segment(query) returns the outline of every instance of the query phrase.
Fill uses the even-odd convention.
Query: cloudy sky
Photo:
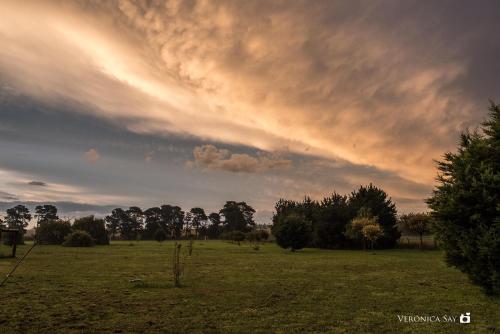
[[[0,9],[0,209],[15,202],[57,202],[66,212],[85,211],[107,212],[112,206],[175,204],[187,208],[200,205],[210,211],[219,209],[226,200],[243,200],[256,207],[260,221],[265,221],[279,197],[298,199],[309,193],[315,199],[335,191],[345,193],[370,182],[385,189],[403,212],[425,209],[424,199],[432,189],[436,172],[434,160],[455,147],[458,132],[468,127],[473,129],[486,115],[489,98],[500,102],[500,1],[462,1],[194,1],[17,1],[1,0]]]

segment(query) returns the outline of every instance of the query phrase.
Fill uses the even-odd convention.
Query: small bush
[[[312,228],[310,222],[304,219],[304,217],[294,214],[289,214],[275,222],[273,226],[273,234],[276,238],[276,241],[279,246],[283,248],[289,248],[293,251],[304,248],[308,243],[311,237]]]
[[[76,230],[67,236],[63,244],[63,246],[74,247],[90,247],[94,245],[95,243],[94,239],[91,236],[88,232],[80,230]]]
[[[92,215],[91,216],[83,217],[75,220],[73,224],[73,230],[79,230],[87,232],[94,239],[96,244],[101,245],[109,245],[109,237],[106,230],[105,225],[105,220],[96,218]]]
[[[66,236],[71,233],[71,226],[69,222],[60,220],[50,220],[40,224],[37,232],[38,236],[38,241],[42,244],[62,244],[64,241]]]

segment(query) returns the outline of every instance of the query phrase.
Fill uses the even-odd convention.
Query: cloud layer
[[[97,140],[107,130],[93,124],[92,135],[82,134],[89,128],[75,129],[87,142],[81,142],[69,135],[55,143],[61,147],[77,150],[79,163],[86,158],[88,168],[105,180],[104,160],[123,159],[122,173],[132,165],[131,151],[152,168],[163,159],[182,165],[195,147],[191,164],[202,169],[250,173],[260,172],[260,178],[272,178],[277,184],[287,179],[304,193],[323,192],[325,185],[313,175],[305,183],[296,172],[308,165],[319,174],[344,173],[331,179],[345,186],[372,181],[390,185],[396,196],[414,201],[424,193],[421,185],[431,189],[436,171],[433,160],[454,147],[457,134],[467,126],[475,126],[484,116],[488,98],[499,99],[500,62],[499,19],[500,3],[487,1],[473,5],[458,1],[249,1],[245,2],[219,1],[22,1],[7,0],[0,4],[0,101],[17,98],[16,106],[24,111],[15,115],[4,108],[0,112],[12,118],[12,124],[0,123],[0,133],[17,136],[16,146],[46,143],[60,130],[46,124],[53,131],[40,133],[37,139],[29,138],[30,133],[13,133],[14,129],[34,120],[25,119],[28,97],[44,107],[43,115],[59,114],[60,120],[79,116],[81,121],[94,118],[149,142],[136,151],[130,148],[132,135],[102,143]],[[16,161],[1,162],[0,167],[19,168],[25,156],[14,155],[12,147],[0,144]],[[33,190],[11,185],[4,192],[25,198],[34,195]],[[183,144],[170,150],[158,150],[173,136]],[[58,168],[76,169],[61,158]],[[116,176],[114,190],[121,189],[123,181]],[[291,154],[302,163],[280,158]],[[230,176],[224,176],[226,182],[237,182]],[[181,178],[176,174],[169,179]]]

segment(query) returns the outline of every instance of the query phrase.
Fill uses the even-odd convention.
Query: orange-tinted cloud
[[[87,151],[84,154],[86,161],[92,164],[96,163],[100,158],[100,154],[99,153],[96,149],[92,148]]]
[[[289,169],[292,165],[292,161],[288,159],[284,159],[279,157],[262,154],[257,156],[253,156],[246,154],[231,153],[225,149],[219,149],[213,145],[204,145],[197,147],[193,150],[194,160],[186,162],[188,167],[199,167],[214,170],[220,170],[232,172],[236,172],[253,173],[262,172],[274,169]]]
[[[123,0],[116,2],[20,2],[7,0],[0,5],[0,70],[9,77],[12,89],[50,101],[70,99],[93,106],[92,112],[99,116],[122,122],[132,131],[142,133],[190,135],[205,140],[244,145],[271,152],[283,150],[326,158],[340,158],[354,164],[372,166],[421,183],[432,184],[435,171],[433,160],[454,146],[456,135],[464,126],[478,120],[477,103],[467,95],[459,84],[470,70],[467,62],[457,56],[457,49],[439,45],[438,34],[428,35],[418,20],[395,21],[394,26],[384,23],[385,9],[373,4],[351,8],[342,2],[192,1],[145,2]],[[220,170],[255,170],[261,161],[254,157],[234,155],[215,159]],[[214,162],[202,162],[207,150],[200,148],[200,164],[211,169]]]

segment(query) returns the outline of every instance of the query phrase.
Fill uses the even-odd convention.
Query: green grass
[[[89,248],[69,248],[58,246],[37,246],[7,284],[0,288],[0,333],[111,333],[115,332],[182,333],[440,333],[498,332],[500,301],[486,296],[460,272],[445,265],[440,251],[394,250],[372,252],[307,249],[293,253],[283,250],[272,244],[263,244],[257,252],[248,244],[237,245],[218,241],[200,241],[195,243],[192,257],[185,259],[185,270],[181,289],[173,286],[171,270],[172,243],[140,242],[132,247],[126,242],[116,242],[111,245]],[[444,323],[399,323],[397,315],[458,315],[465,312],[472,312],[472,324]],[[5,274],[14,263],[15,259],[0,259],[0,274]],[[19,246],[19,258],[29,246]],[[140,278],[142,282],[130,283],[134,278]]]

